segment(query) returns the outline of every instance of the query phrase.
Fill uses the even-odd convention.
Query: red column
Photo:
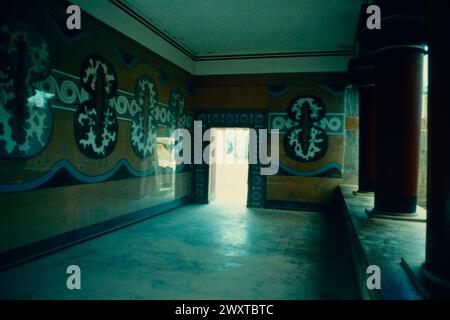
[[[438,297],[450,297],[450,151],[449,134],[450,104],[449,95],[450,53],[450,6],[449,1],[435,1],[429,8],[429,29],[430,33],[429,52],[429,72],[428,137],[428,191],[426,261],[422,269],[424,277],[432,287],[436,288]]]
[[[425,53],[426,33],[424,14],[425,1],[413,0],[384,1],[380,0],[373,2],[381,8],[381,29],[367,29],[365,19],[361,20],[359,39],[361,45],[366,49],[374,52],[376,96],[376,168],[375,207],[371,214],[382,216],[409,216],[416,215],[421,115],[423,58]]]
[[[376,173],[375,206],[374,213],[392,215],[404,215],[415,214],[417,202],[417,183],[418,179],[421,111],[424,48],[417,46],[403,45],[380,48],[375,55],[377,92],[376,105],[376,121],[378,130],[376,132]]]
[[[363,58],[352,59],[349,64],[349,69],[351,80],[358,87],[359,105],[359,159],[358,192],[373,192],[375,189],[375,158],[376,154],[375,141],[375,91],[374,66],[371,60]]]

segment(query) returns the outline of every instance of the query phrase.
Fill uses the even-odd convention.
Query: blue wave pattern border
[[[35,180],[16,184],[0,184],[0,193],[7,193],[27,191],[39,188],[48,182],[63,169],[65,169],[70,173],[72,177],[83,183],[91,184],[92,183],[99,183],[108,181],[116,175],[121,168],[125,168],[130,174],[136,178],[142,178],[154,175],[156,171],[154,166],[146,171],[135,170],[126,159],[120,159],[111,170],[103,174],[94,176],[87,175],[77,170],[68,160],[63,159],[58,161],[44,174]],[[175,174],[183,171],[184,166],[182,165],[176,167]]]
[[[343,169],[341,165],[335,162],[331,162],[315,170],[303,171],[297,170],[286,165],[281,162],[278,161],[279,168],[280,168],[291,175],[295,176],[304,177],[316,177],[320,175],[325,173],[330,170],[337,170],[342,176],[343,172]]]
[[[39,188],[48,182],[63,169],[65,169],[76,179],[84,183],[99,183],[108,181],[123,167],[136,178],[142,178],[154,175],[156,171],[154,166],[146,171],[137,170],[131,166],[127,160],[122,159],[109,171],[103,174],[94,176],[87,175],[78,171],[69,161],[64,159],[58,161],[44,174],[40,177],[34,180],[17,184],[0,184],[0,193],[7,193],[28,191]],[[314,177],[325,173],[330,170],[336,170],[341,174],[343,174],[343,170],[340,164],[336,163],[329,163],[318,169],[306,171],[300,171],[292,168],[278,161],[279,168],[280,168],[291,175],[302,177]],[[174,173],[178,173],[183,171],[184,166],[178,166]]]

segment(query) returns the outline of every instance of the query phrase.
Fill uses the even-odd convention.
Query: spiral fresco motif
[[[132,147],[137,156],[144,158],[153,155],[155,151],[156,145],[157,132],[154,114],[154,112],[158,106],[158,91],[155,83],[148,75],[142,75],[136,80],[135,98],[139,107],[139,111],[134,116],[132,120],[131,133],[131,141]]]
[[[184,123],[184,98],[180,91],[178,90],[173,90],[170,95],[169,100],[169,106],[168,108],[171,115],[170,125],[172,130],[178,128],[183,128],[185,127],[183,121]]]
[[[284,137],[284,148],[288,156],[300,162],[312,162],[317,160],[324,156],[328,149],[328,137],[324,129],[319,126],[319,122],[325,117],[326,111],[324,103],[319,98],[312,96],[301,96],[293,99],[289,106],[287,114],[289,118],[299,124],[288,129]]]
[[[20,159],[29,158],[35,155],[47,146],[53,130],[53,116],[48,101],[53,95],[39,89],[39,84],[49,76],[51,69],[49,48],[45,40],[32,29],[21,23],[0,24],[0,156],[9,159]]]
[[[104,57],[94,54],[85,58],[81,64],[80,73],[80,79],[83,87],[89,94],[91,98],[86,101],[82,102],[75,113],[74,124],[75,140],[80,151],[87,157],[97,159],[104,158],[111,154],[117,142],[118,136],[118,122],[115,109],[110,104],[110,99],[114,98],[117,92],[118,82],[116,73],[111,64]]]

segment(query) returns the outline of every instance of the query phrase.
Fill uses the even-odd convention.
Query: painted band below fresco
[[[280,161],[278,162],[279,170],[277,176],[287,176],[310,177],[315,177],[338,178],[343,178],[343,170],[342,166],[338,163],[334,162],[325,164],[325,165],[316,169],[310,170],[300,170],[290,167]]]
[[[75,168],[69,161],[63,159],[58,161],[44,174],[35,180],[12,184],[0,184],[0,193],[7,193],[27,191],[37,189],[59,187],[86,184],[99,183],[117,180],[149,177],[149,176],[180,173],[190,171],[190,165],[180,165],[175,168],[170,168],[158,166],[152,167],[145,171],[138,170],[132,167],[126,159],[122,159],[110,170],[102,174],[93,176],[85,174]]]

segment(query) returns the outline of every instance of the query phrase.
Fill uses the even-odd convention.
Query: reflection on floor
[[[205,205],[189,205],[77,245],[9,270],[0,273],[0,298],[65,299],[356,299],[360,298],[356,283],[350,255],[347,247],[341,222],[336,214],[239,208]],[[66,285],[66,267],[73,264],[81,267],[81,290],[67,290]]]

